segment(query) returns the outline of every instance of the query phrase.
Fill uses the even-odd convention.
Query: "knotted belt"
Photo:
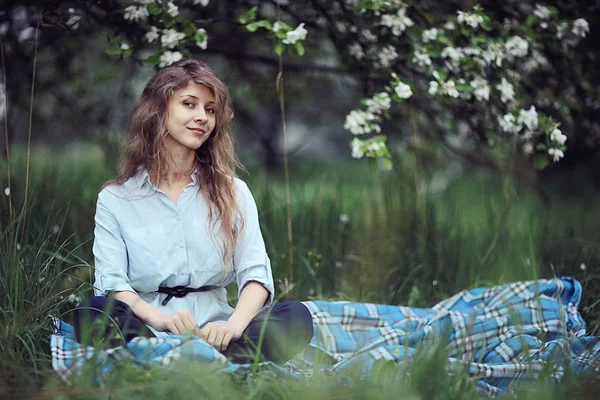
[[[221,286],[208,285],[197,288],[190,288],[185,286],[167,287],[159,286],[157,292],[167,294],[167,297],[160,303],[164,306],[174,297],[180,298],[185,297],[188,293],[199,292],[204,292],[213,290],[221,288]]]

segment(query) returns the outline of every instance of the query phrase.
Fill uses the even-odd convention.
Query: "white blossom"
[[[475,89],[473,93],[476,99],[480,101],[489,100],[490,88],[487,81],[479,76],[470,82],[471,87]]]
[[[510,59],[517,57],[522,57],[526,56],[529,48],[528,42],[522,38],[518,36],[513,36],[506,42],[505,47],[506,52]]]
[[[383,148],[385,148],[385,144],[384,144],[380,142],[371,142],[367,147],[367,149],[366,154],[369,156],[375,156],[377,153],[377,151]]]
[[[551,132],[550,137],[551,141],[555,142],[563,146],[567,139],[566,135],[562,134],[562,132],[557,128],[556,128]]]
[[[432,63],[432,61],[427,51],[427,50],[421,48],[416,50],[412,59],[412,61],[421,67],[430,66]]]
[[[160,31],[157,27],[153,26],[151,26],[150,31],[146,33],[145,37],[149,44],[150,43],[151,43],[158,39],[160,35]]]
[[[134,5],[130,5],[124,9],[124,19],[138,22],[138,21],[146,19],[149,15],[148,9],[144,6],[138,7]]]
[[[201,36],[203,38],[202,41],[197,41],[196,44],[199,47],[204,50],[206,50],[208,41],[208,38],[206,30],[202,28],[199,28],[197,32],[197,35]]]
[[[348,48],[349,54],[358,60],[364,59],[365,55],[365,54],[361,46],[358,42],[353,42]]]
[[[179,13],[178,7],[172,2],[170,0],[167,4],[167,14],[168,14],[173,17],[176,17]]]
[[[162,46],[169,48],[173,48],[177,46],[180,40],[182,40],[185,38],[185,34],[181,32],[177,32],[176,30],[172,29],[166,29],[162,31],[161,42]]]
[[[489,44],[487,49],[482,52],[482,56],[484,60],[487,64],[491,64],[493,61],[499,67],[500,67],[504,58],[504,54],[503,47],[498,43],[493,42]]]
[[[538,51],[533,49],[531,58],[526,61],[526,62],[522,64],[522,67],[524,71],[529,73],[539,68],[539,67],[548,63],[548,60]]]
[[[523,145],[522,149],[523,153],[528,156],[534,153],[534,147],[532,143],[531,142],[527,142]]]
[[[442,50],[441,54],[442,58],[446,58],[449,59],[448,65],[447,65],[449,69],[454,70],[458,69],[458,63],[459,61],[463,56],[462,52],[455,48],[451,47],[447,47]]]
[[[430,81],[429,83],[429,87],[428,91],[429,95],[434,96],[437,92],[439,87],[439,83],[436,81]]]
[[[394,47],[390,45],[388,45],[381,49],[379,53],[378,54],[379,61],[379,65],[384,68],[389,67],[392,63],[394,60],[398,58],[398,55]]]
[[[458,13],[457,22],[461,24],[466,24],[472,27],[472,28],[476,28],[483,22],[483,18],[481,15],[459,11],[456,13]]]
[[[210,0],[194,0],[193,3],[195,5],[199,4],[204,7],[206,7],[209,3]]]
[[[528,129],[524,132],[523,132],[520,138],[521,140],[528,141],[532,139],[533,139],[534,135],[535,132],[531,130]]]
[[[550,17],[551,13],[549,8],[543,5],[538,4],[537,3],[534,11],[533,14],[539,18],[542,19],[547,19]]]
[[[308,32],[304,27],[305,23],[301,23],[297,28],[293,30],[286,33],[286,39],[283,40],[283,43],[288,44],[294,44],[298,41],[301,40],[305,40]]]
[[[468,56],[479,56],[481,53],[481,49],[474,47],[467,47],[465,48],[460,48],[459,50],[463,55]]]
[[[586,271],[586,265],[583,263],[581,263],[579,268],[580,268],[581,271]]]
[[[81,18],[82,17],[77,15],[73,15],[71,16],[70,16],[66,23],[71,29],[76,30],[77,30],[79,26],[79,22]]]
[[[346,214],[341,214],[339,218],[340,222],[344,224],[346,224],[350,222],[350,217]],[[353,140],[359,141],[361,141],[360,140],[356,138]]]
[[[573,25],[572,32],[574,34],[577,36],[582,37],[582,38],[586,36],[589,31],[589,26],[588,22],[584,19],[582,18],[578,18],[580,19],[575,20]]]
[[[183,58],[182,53],[176,51],[174,52],[166,50],[160,57],[160,62],[159,67],[164,67],[169,65],[182,59]]]
[[[515,119],[514,115],[510,114],[505,114],[502,118],[498,118],[498,120],[500,127],[504,132],[513,134],[517,134],[521,128],[521,126],[520,126],[515,123]]]
[[[382,131],[379,125],[375,123],[379,119],[372,113],[366,112],[362,110],[352,110],[346,117],[344,129],[348,130],[354,135],[361,135],[371,133],[373,132],[378,133]]]
[[[367,41],[370,42],[377,42],[377,36],[367,29],[363,29],[361,32],[362,37]]]
[[[60,226],[56,224],[54,224],[51,229],[52,233],[53,234],[55,235],[59,233],[60,231]]]
[[[401,98],[403,99],[407,99],[411,97],[413,93],[409,85],[406,84],[400,81],[394,88],[395,93]]]
[[[126,51],[130,49],[130,48],[129,44],[125,43],[122,43],[120,47],[122,49],[120,50]]]
[[[364,155],[364,151],[361,150],[361,146],[362,146],[364,142],[359,139],[355,137],[351,142],[352,157],[356,159],[361,159]],[[344,218],[343,220],[342,215],[341,214],[340,219],[341,223],[346,223]],[[348,220],[349,222],[349,217]]]
[[[554,162],[556,162],[560,160],[560,159],[564,157],[564,153],[559,149],[553,148],[551,148],[548,150],[548,154],[552,156]]]
[[[562,39],[564,37],[564,33],[565,33],[568,27],[568,24],[565,22],[561,22],[557,27],[557,32],[556,36],[558,39]]]
[[[430,41],[432,41],[436,39],[439,33],[438,29],[434,28],[430,28],[432,29],[425,30],[423,31],[422,36],[422,41],[426,43]]]
[[[454,30],[456,29],[455,24],[451,21],[447,21],[444,25],[444,29],[449,30]]]
[[[4,190],[5,197],[6,195],[7,197],[10,196],[10,187],[6,187]]]
[[[388,110],[391,106],[391,99],[390,95],[386,92],[382,92],[373,96],[373,98],[366,101],[367,111],[374,114],[379,114],[384,112]]]
[[[443,92],[449,96],[454,98],[458,98],[460,94],[456,88],[455,82],[451,80],[447,81],[447,82],[443,83],[442,88]]]
[[[524,124],[530,130],[534,130],[538,125],[538,113],[533,105],[527,110],[523,110],[525,109],[520,110],[519,115],[517,120],[519,124]]]
[[[501,96],[501,101],[504,103],[514,100],[514,94],[515,94],[513,85],[509,82],[503,76],[500,83],[496,85],[496,89],[500,92]]]
[[[406,16],[406,8],[400,8],[396,15],[383,15],[381,19],[381,25],[391,28],[393,35],[399,36],[409,27],[414,25],[414,22],[410,18]]]

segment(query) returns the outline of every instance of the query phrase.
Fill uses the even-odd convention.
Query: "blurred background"
[[[392,171],[373,171],[365,160],[352,160],[348,146],[351,136],[343,127],[346,114],[375,92],[382,78],[369,67],[369,60],[357,61],[346,51],[352,40],[351,22],[338,18],[336,1],[281,2],[281,17],[294,26],[304,21],[309,32],[305,56],[284,55],[284,77],[288,147],[283,149],[281,112],[275,86],[279,63],[270,41],[259,35],[249,35],[233,20],[258,1],[212,1],[207,8],[190,14],[190,18],[210,26],[207,50],[197,48],[193,56],[208,62],[230,89],[235,109],[234,132],[240,156],[248,171],[239,175],[248,183],[256,199],[279,292],[296,299],[339,299],[425,307],[464,289],[517,280],[569,275],[578,278],[585,288],[581,311],[595,333],[600,321],[600,156],[600,129],[598,1],[550,1],[566,18],[587,18],[591,33],[568,53],[548,49],[544,55],[551,65],[526,83],[532,99],[546,98],[547,113],[556,115],[569,142],[565,158],[542,171],[535,170],[531,159],[518,154],[500,167],[493,151],[481,144],[459,147],[461,127],[468,128],[460,108],[427,109],[426,98],[416,95],[406,107],[393,108],[391,120],[384,123],[394,164]],[[155,68],[143,63],[143,47],[131,57],[109,56],[105,53],[112,29],[118,27],[132,41],[144,33],[130,30],[114,12],[119,1],[82,2],[4,1],[0,11],[0,34],[5,72],[1,80],[0,109],[2,148],[0,155],[0,195],[2,326],[12,326],[0,340],[3,350],[17,356],[20,351],[7,339],[52,307],[65,313],[91,291],[93,260],[91,251],[96,196],[103,182],[115,176],[131,107]],[[495,21],[516,16],[535,1],[479,1]],[[289,154],[293,260],[288,243],[283,152]],[[471,0],[437,2],[425,0],[439,18],[473,6]],[[70,6],[84,11],[75,28],[63,22]],[[265,17],[274,15],[276,1],[263,1],[258,11]],[[10,292],[35,301],[18,303]],[[31,103],[34,60],[36,64],[34,95]],[[416,121],[411,121],[411,109],[419,109]],[[440,121],[434,117],[441,112],[451,117]],[[6,191],[9,175],[12,210]],[[44,335],[36,333],[34,343],[42,343]],[[41,25],[36,49],[36,26]]]

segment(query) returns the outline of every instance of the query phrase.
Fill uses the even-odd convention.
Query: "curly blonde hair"
[[[188,59],[177,62],[158,71],[149,81],[134,106],[129,125],[130,139],[116,178],[105,183],[103,187],[113,184],[121,184],[138,173],[142,169],[146,169],[157,185],[168,176],[168,158],[164,138],[167,134],[166,123],[168,102],[174,92],[186,87],[192,82],[203,85],[212,91],[216,105],[216,116],[215,127],[211,135],[196,152],[198,175],[201,191],[210,206],[208,224],[212,239],[220,249],[225,270],[231,269],[238,231],[242,229],[244,221],[235,197],[235,184],[234,179],[237,168],[244,169],[237,158],[230,130],[230,123],[233,117],[233,110],[228,89],[209,67],[206,63],[193,59]],[[219,219],[224,239],[222,243],[216,239],[214,229]],[[236,229],[236,213],[240,219]]]

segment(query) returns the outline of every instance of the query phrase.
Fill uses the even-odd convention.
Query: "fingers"
[[[233,337],[233,333],[232,332],[228,332],[224,335],[220,348],[221,352],[225,351]]]
[[[214,347],[221,352],[226,350],[229,344],[234,336],[234,332],[228,329],[222,324],[209,323],[200,331],[199,336],[205,340],[209,344]]]
[[[167,329],[173,334],[180,334],[179,330],[173,322],[171,322],[167,324]]]

